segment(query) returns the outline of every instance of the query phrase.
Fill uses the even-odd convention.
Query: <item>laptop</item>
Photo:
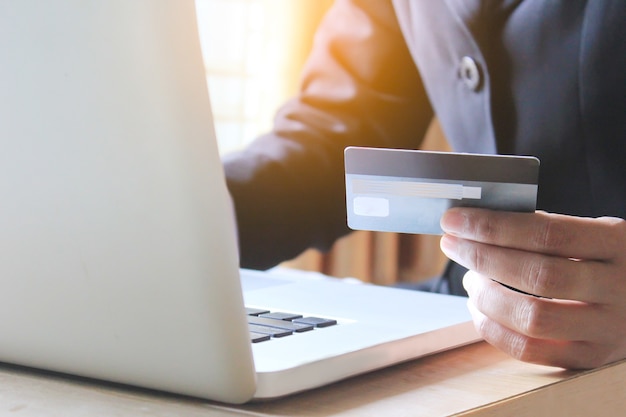
[[[230,403],[276,398],[478,340],[463,298],[354,283],[317,274],[283,270],[264,272],[239,269],[235,222],[215,139],[193,0],[58,0],[41,2],[10,0],[2,2],[0,17],[0,202],[0,361]],[[333,323],[252,344],[248,312],[261,310],[315,318]]]

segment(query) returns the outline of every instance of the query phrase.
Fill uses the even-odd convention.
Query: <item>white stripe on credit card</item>
[[[373,180],[355,179],[352,181],[353,193],[358,194],[385,194],[399,196],[407,196],[427,198],[456,199],[456,200],[469,199],[481,199],[481,195],[482,191],[481,187],[474,187],[464,186],[460,184],[440,183],[415,182],[409,181],[385,181]]]

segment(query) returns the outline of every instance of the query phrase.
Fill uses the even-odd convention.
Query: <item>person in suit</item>
[[[452,293],[467,294],[476,327],[485,340],[519,360],[571,368],[592,368],[626,357],[626,157],[626,2],[607,0],[584,1],[548,0],[338,0],[323,20],[302,75],[300,92],[278,111],[272,132],[260,137],[247,149],[224,157],[225,170],[238,221],[242,267],[265,269],[310,247],[328,249],[337,238],[347,233],[343,171],[343,149],[349,145],[398,148],[419,148],[429,122],[436,114],[454,151],[530,155],[541,159],[537,213],[496,212],[478,209],[451,209],[443,216],[441,248],[452,261],[443,278]]]

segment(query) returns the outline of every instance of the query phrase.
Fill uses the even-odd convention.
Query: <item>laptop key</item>
[[[260,314],[257,316],[264,318],[274,319],[278,320],[291,321],[295,319],[301,318],[304,316],[297,314],[282,312],[271,312],[267,313]]]
[[[264,326],[274,327],[295,332],[302,332],[309,331],[314,329],[314,325],[307,323],[297,323],[281,320],[271,319],[253,316],[248,316],[248,324],[256,324]]]
[[[282,329],[275,327],[266,326],[255,324],[249,323],[249,331],[251,332],[265,334],[274,337],[278,338],[288,336],[293,334],[293,331]]]
[[[266,309],[247,307],[245,309],[249,325],[250,337],[253,344],[273,338],[278,338],[290,335],[296,332],[300,333],[310,331],[316,328],[323,328],[338,324],[336,320],[319,317],[304,317],[299,314],[276,311],[271,311]]]
[[[303,317],[305,318],[300,318],[293,320],[293,324],[306,324],[311,325],[315,327],[320,328],[332,326],[337,324],[337,321],[333,319],[329,319],[317,317]]]
[[[251,343],[257,343],[269,340],[272,338],[269,334],[264,334],[251,331],[249,331]]]
[[[249,307],[245,307],[245,309],[246,315],[251,316],[257,316],[261,314],[266,314],[271,312],[269,310],[254,308]]]

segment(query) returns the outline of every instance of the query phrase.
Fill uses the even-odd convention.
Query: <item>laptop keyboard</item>
[[[336,320],[318,317],[304,317],[301,315],[282,312],[275,312],[262,309],[246,307],[246,311],[250,333],[250,338],[252,343],[256,343],[266,341],[271,339],[289,336],[295,333],[301,333],[331,326],[338,324]]]

